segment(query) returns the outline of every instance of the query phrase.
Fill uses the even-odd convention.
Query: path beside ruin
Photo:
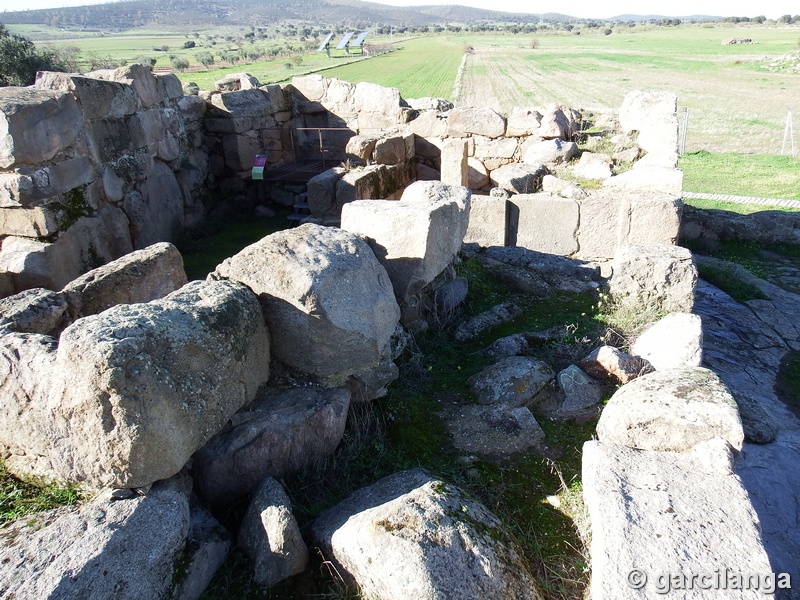
[[[723,201],[741,204],[746,204],[774,206],[800,209],[800,201],[770,198],[746,196],[740,196],[724,194],[715,194],[692,192],[683,191],[683,198],[690,198]]]
[[[800,296],[784,290],[768,282],[752,277],[752,281],[768,296],[770,300],[754,300],[740,304],[718,289],[702,281],[698,284],[694,311],[703,318],[704,350],[704,365],[716,372],[735,393],[748,438],[767,443],[745,443],[735,469],[749,494],[760,519],[765,546],[774,573],[789,572],[795,589],[777,594],[778,599],[800,599],[800,419],[776,396],[775,383],[780,362],[790,350],[800,350]]]

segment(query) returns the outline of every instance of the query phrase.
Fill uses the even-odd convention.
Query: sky
[[[744,16],[753,17],[759,15],[775,18],[785,14],[799,14],[800,10],[797,0],[762,0],[758,2],[737,0],[722,2],[718,0],[673,0],[669,2],[644,3],[640,0],[576,0],[556,6],[551,3],[539,2],[535,3],[530,0],[462,0],[447,2],[432,0],[372,0],[384,4],[403,6],[410,6],[428,4],[456,4],[509,12],[522,12],[536,14],[540,11],[549,12],[560,12],[571,16],[587,18],[606,18],[624,14],[653,14],[673,17],[696,15],[731,16]],[[73,6],[102,3],[97,0],[0,0],[0,11]]]

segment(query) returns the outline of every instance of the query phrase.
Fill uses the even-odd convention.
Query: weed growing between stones
[[[91,215],[92,210],[86,199],[83,187],[77,187],[63,194],[63,201],[52,203],[49,207],[56,211],[58,224],[60,232],[66,231],[77,221],[83,217]]]
[[[4,464],[0,460],[0,526],[24,516],[62,506],[74,505],[81,500],[81,495],[75,488],[63,487],[53,484],[41,486],[31,481],[24,481],[8,472]]]

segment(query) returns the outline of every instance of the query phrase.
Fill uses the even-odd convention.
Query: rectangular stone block
[[[507,199],[488,196],[473,195],[472,197],[468,228],[463,243],[478,243],[481,247],[498,246],[504,246],[506,239]]]
[[[56,154],[69,146],[84,129],[84,122],[78,105],[73,96],[65,92],[16,87],[2,87],[0,91],[0,168],[7,168],[21,164],[33,166],[52,159]]]
[[[510,197],[509,204],[508,227],[509,225],[508,245],[521,247],[544,253],[566,256],[572,256],[578,249],[577,235],[579,220],[579,207],[576,201],[545,193],[537,194],[521,194]]]
[[[137,95],[132,86],[113,81],[108,81],[94,78],[54,72],[41,72],[37,74],[35,87],[39,89],[70,91],[77,99],[85,119],[89,121],[108,118],[120,118],[134,113],[138,110],[139,100]],[[183,94],[179,82],[177,87]]]
[[[761,535],[758,516],[740,479],[731,469],[729,453],[717,446],[684,453],[633,450],[622,446],[591,441],[584,444],[582,473],[584,496],[591,523],[592,599],[597,600],[629,600],[660,597],[691,598],[756,598],[772,596],[761,591],[717,587],[720,591],[700,591],[697,578],[692,592],[664,578],[665,573],[677,577],[721,573],[724,582],[727,573],[768,575],[773,572]]]
[[[578,257],[585,259],[606,258],[613,258],[616,250],[627,237],[629,226],[629,211],[630,205],[627,195],[623,193],[599,190],[592,193],[580,202],[580,227],[578,235],[578,242],[579,246]]]
[[[442,145],[441,152],[441,181],[449,185],[464,186],[468,186],[468,155],[467,142],[464,138],[447,139]]]
[[[44,238],[56,233],[59,229],[57,216],[52,210],[40,207],[32,208],[0,208],[0,231],[4,235],[18,236],[32,238]]]
[[[666,194],[643,193],[631,196],[630,203],[630,227],[627,240],[629,244],[676,244],[679,234],[681,213],[683,204],[680,198]]]

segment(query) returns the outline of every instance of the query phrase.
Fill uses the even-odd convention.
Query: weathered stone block
[[[256,491],[243,518],[238,539],[238,544],[250,558],[253,566],[253,581],[257,584],[268,588],[283,580],[304,570],[308,561],[308,550],[303,539],[297,522],[292,513],[291,501],[279,482],[272,478],[266,478]]]
[[[178,250],[171,243],[160,243],[132,252],[76,278],[63,288],[61,294],[68,304],[70,316],[72,320],[101,312],[116,305],[123,304],[143,303],[162,298],[177,290],[187,283],[187,278],[183,268],[183,260]]]
[[[579,248],[579,256],[584,259],[605,258],[613,258],[617,249],[627,238],[629,227],[629,218],[630,202],[627,195],[598,191],[593,191],[584,199],[580,203],[580,227],[578,236]]]
[[[57,214],[52,210],[46,207],[20,208],[0,208],[0,232],[6,235],[34,238],[46,238],[58,232],[59,226]]]
[[[250,171],[252,167],[255,156],[262,152],[261,145],[257,139],[242,135],[237,135],[227,135],[223,137],[223,150],[226,166],[233,171]]]
[[[95,78],[55,72],[38,72],[36,78],[35,87],[39,89],[54,90],[70,92],[75,96],[87,122],[107,118],[120,118],[133,114],[138,110],[139,100],[137,95],[132,86],[113,81],[106,81]]]
[[[234,283],[194,281],[161,300],[143,304],[120,305],[74,322],[60,337],[49,402],[48,432],[53,448],[51,459],[63,480],[83,481],[92,486],[126,488],[141,487],[176,474],[185,464],[191,455],[215,434],[241,406],[251,401],[269,374],[269,338],[258,301],[248,288]]]
[[[56,336],[62,327],[66,325],[65,320],[67,305],[66,301],[61,294],[42,288],[33,288],[0,300],[0,329],[24,333],[36,333],[46,335]]]
[[[311,374],[330,387],[338,387],[350,382],[361,381],[374,398],[382,393],[385,385],[397,377],[397,367],[391,362],[390,342],[400,315],[389,278],[366,241],[350,232],[307,224],[296,228],[272,234],[223,262],[210,277],[230,279],[244,283],[259,296],[269,326],[274,356],[285,364]]]
[[[83,130],[84,124],[82,114],[74,97],[66,92],[17,87],[0,87],[0,168],[7,168],[20,164],[36,165],[51,159],[74,142]]]
[[[681,247],[666,245],[627,245],[620,248],[615,255],[613,263],[613,275],[609,282],[609,290],[612,296],[622,302],[636,305],[643,308],[658,308],[672,312],[691,312],[694,301],[694,293],[697,280],[697,272],[690,250]]]
[[[403,137],[390,137],[378,140],[375,145],[374,150],[374,158],[376,163],[381,164],[394,165],[406,160],[406,146]]]
[[[468,182],[468,167],[467,144],[466,140],[457,138],[445,140],[441,148],[441,166],[440,170],[441,176],[441,181],[446,184],[456,186],[467,186]]]
[[[389,274],[396,296],[401,303],[407,301],[438,276],[451,262],[461,247],[467,227],[470,211],[470,191],[464,187],[450,186],[440,182],[417,182],[405,189],[401,201],[362,200],[343,206],[341,228],[368,239],[374,252]]]
[[[579,206],[577,202],[545,193],[523,194],[512,196],[509,207],[513,216],[511,220],[516,227],[511,234],[516,239],[511,245],[517,246],[540,252],[565,256],[573,255],[578,249]]]
[[[271,392],[232,416],[230,429],[219,433],[194,455],[193,468],[198,490],[211,507],[222,508],[253,492],[266,477],[281,477],[309,469],[334,453],[343,436],[351,399],[350,392],[345,388],[327,389],[311,386]]]
[[[654,324],[637,337],[631,348],[632,353],[645,359],[657,370],[677,368],[700,367],[702,360],[702,322],[700,316],[686,313],[671,313]]]
[[[509,137],[519,137],[537,135],[539,131],[542,115],[539,111],[531,108],[513,108],[508,117],[505,135]]]
[[[339,505],[320,514],[313,527],[313,535],[326,559],[335,561],[341,572],[352,577],[366,596],[378,599],[444,597],[462,600],[477,598],[515,598],[521,600],[539,600],[542,596],[514,542],[495,517],[481,504],[467,497],[458,489],[432,477],[419,468],[389,476],[355,493]]]
[[[504,198],[497,198],[489,196],[472,195],[471,200],[469,224],[464,239],[464,243],[476,243],[483,247],[505,245],[507,216],[506,215],[508,201]]]
[[[534,165],[515,163],[502,166],[491,171],[490,176],[490,180],[494,185],[514,194],[529,194],[534,193],[540,190],[543,177],[548,172],[544,165]]]
[[[156,160],[151,175],[147,181],[139,184],[139,192],[130,192],[124,198],[123,207],[131,223],[130,228],[135,248],[140,249],[159,242],[172,241],[183,231],[184,221],[183,195],[173,171],[164,163]]]
[[[320,217],[335,213],[336,204],[337,186],[339,180],[344,174],[344,169],[338,168],[333,168],[313,177],[308,182],[307,187],[309,208],[313,216]]]
[[[518,148],[518,140],[513,138],[505,138],[491,139],[481,136],[474,136],[474,157],[483,160],[489,158],[496,158],[513,159]]]
[[[481,135],[490,138],[497,138],[504,135],[506,128],[505,119],[490,108],[454,108],[449,112],[448,121],[448,137],[464,137],[470,134]]]
[[[569,161],[577,155],[579,151],[578,145],[573,142],[566,142],[560,139],[553,139],[544,141],[531,145],[526,149],[523,160],[525,163],[537,165],[542,164],[551,164],[555,165],[565,163]]]
[[[683,204],[680,198],[672,195],[643,192],[630,194],[630,227],[627,240],[631,244],[668,244],[672,245],[677,243],[680,227],[681,213]]]

